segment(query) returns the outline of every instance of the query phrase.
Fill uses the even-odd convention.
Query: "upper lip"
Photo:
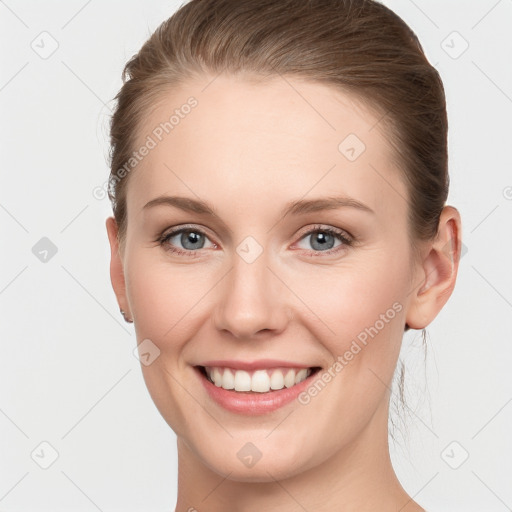
[[[315,366],[294,362],[271,359],[262,359],[260,360],[250,361],[228,360],[211,360],[203,362],[196,366],[213,367],[220,367],[251,371],[261,369],[267,369],[280,367],[295,368],[312,368]]]

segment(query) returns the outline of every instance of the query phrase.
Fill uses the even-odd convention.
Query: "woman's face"
[[[148,116],[139,136],[140,147],[152,138],[155,142],[130,176],[127,193],[127,240],[122,259],[129,312],[134,318],[138,343],[144,342],[143,373],[150,393],[161,414],[177,434],[181,451],[222,475],[238,480],[266,481],[293,475],[339,456],[348,457],[356,443],[386,443],[389,389],[399,352],[414,278],[408,234],[408,194],[377,116],[329,86],[280,77],[264,83],[223,75],[192,80],[170,93]],[[209,382],[201,367],[211,367],[218,385]],[[172,129],[161,129],[178,108]],[[198,103],[192,108],[181,108],[192,95]],[[178,202],[152,200],[169,196],[183,198]],[[299,384],[308,369],[319,369]],[[171,235],[171,231],[183,228],[190,231]],[[331,200],[328,208],[319,201]]]

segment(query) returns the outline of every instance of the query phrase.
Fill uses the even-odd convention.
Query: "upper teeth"
[[[253,372],[249,372],[242,370],[234,370],[229,368],[211,367],[205,367],[206,372],[211,381],[218,387],[240,391],[267,392],[271,390],[279,390],[285,387],[289,388],[305,380],[311,373],[311,369],[301,368],[286,368],[282,369],[276,368],[265,370],[257,370]]]

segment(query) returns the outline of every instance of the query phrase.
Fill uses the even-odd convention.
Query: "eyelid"
[[[334,232],[339,235],[343,235],[344,237],[353,241],[355,240],[355,237],[350,233],[347,230],[330,225],[326,224],[314,224],[313,226],[309,226],[300,231],[300,239],[306,235],[319,231],[330,231]]]
[[[196,232],[205,236],[214,246],[220,245],[212,239],[213,238],[209,233],[209,229],[201,225],[193,224],[183,224],[185,225],[180,225],[164,230],[157,238],[156,242],[162,243],[166,240],[180,234],[185,231],[189,231]],[[199,250],[194,251],[188,250],[186,251],[191,252],[199,252]]]
[[[204,226],[197,224],[182,224],[184,225],[179,225],[167,228],[159,235],[159,239],[161,238],[165,238],[169,236],[174,236],[184,231],[195,231],[204,235],[211,239],[210,230]]]

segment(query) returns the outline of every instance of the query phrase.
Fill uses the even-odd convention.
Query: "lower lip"
[[[253,392],[237,392],[233,390],[227,390],[212,383],[206,377],[199,368],[195,368],[200,378],[202,383],[210,397],[219,405],[229,411],[247,415],[260,415],[272,412],[286,405],[296,399],[300,393],[304,391],[310,384],[312,379],[317,375],[317,371],[303,381],[289,388],[284,388],[280,390],[263,393]]]

